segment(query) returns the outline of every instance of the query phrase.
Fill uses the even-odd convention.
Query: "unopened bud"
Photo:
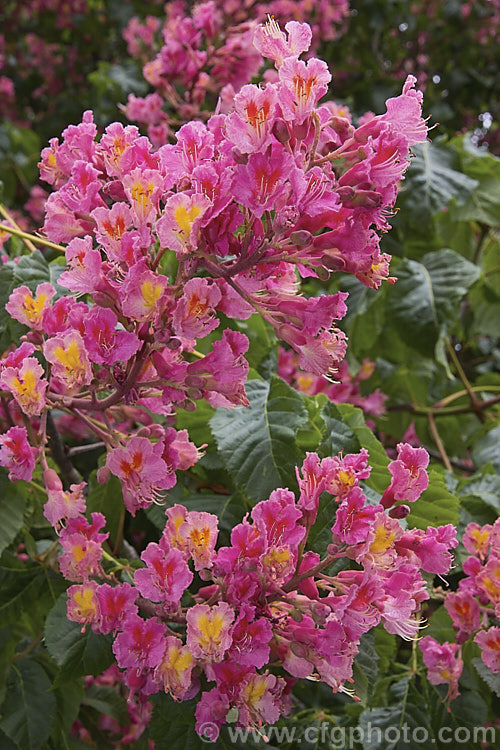
[[[187,399],[182,403],[180,405],[185,411],[190,412],[194,412],[196,409],[196,404],[192,401],[188,399]]]
[[[312,242],[312,235],[310,231],[304,230],[298,230],[291,233],[289,237],[290,241],[295,245],[300,247],[304,247],[308,245]]]
[[[326,268],[323,266],[319,266],[314,269],[317,274],[318,278],[323,281],[327,281],[329,279],[330,275],[330,270]]]
[[[400,505],[392,508],[389,512],[389,516],[394,519],[402,519],[406,517],[410,512],[410,507],[407,505]]]
[[[204,379],[196,375],[188,375],[185,379],[185,385],[188,387],[192,387],[199,388],[199,387],[204,385]]]
[[[111,472],[107,466],[100,467],[97,471],[96,477],[99,484],[105,484],[111,477]]]
[[[166,345],[169,349],[174,350],[178,349],[181,345],[181,343],[180,339],[173,337],[167,343],[166,341]]]
[[[308,119],[306,118],[303,123],[299,124],[294,124],[293,129],[293,133],[294,137],[298,140],[304,140],[307,136],[309,130],[310,124]]]
[[[347,201],[351,201],[356,193],[355,189],[351,186],[342,186],[336,189],[339,198],[342,202]]]
[[[286,122],[281,119],[277,119],[274,123],[272,130],[273,134],[279,142],[283,144],[287,143],[290,139],[290,133],[289,128]]]
[[[62,483],[58,475],[55,470],[49,468],[43,471],[43,479],[45,487],[49,491],[62,491],[63,487]]]
[[[302,622],[303,618],[303,613],[298,610],[294,608],[294,609],[291,610],[290,615],[293,620],[298,623]]]
[[[237,164],[241,164],[243,165],[247,164],[248,160],[248,154],[244,154],[241,152],[235,147],[234,146],[231,150],[231,155],[233,159]]]
[[[322,265],[328,269],[335,271],[342,271],[345,267],[346,264],[344,259],[341,256],[332,254],[333,255],[324,254],[321,258]]]
[[[188,397],[194,400],[198,400],[202,398],[203,394],[201,390],[196,388],[188,388],[186,392],[186,393]]]

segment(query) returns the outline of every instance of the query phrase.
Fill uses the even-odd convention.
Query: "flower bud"
[[[309,231],[305,230],[298,230],[291,233],[289,237],[290,241],[295,245],[300,247],[304,247],[308,245],[312,242],[312,235]]]
[[[285,121],[281,119],[277,119],[274,123],[272,130],[273,134],[279,142],[283,144],[287,143],[290,139],[290,132],[288,126]]]
[[[410,507],[407,505],[400,505],[392,508],[389,512],[389,516],[394,519],[402,519],[406,517],[410,512]]]
[[[96,477],[99,484],[105,484],[111,477],[111,472],[107,466],[100,467],[97,471]]]
[[[247,164],[248,160],[248,154],[244,154],[239,151],[235,146],[231,150],[231,155],[235,163],[244,165]]]

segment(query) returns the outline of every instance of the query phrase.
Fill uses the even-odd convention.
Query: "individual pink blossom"
[[[162,194],[164,187],[163,180],[159,172],[152,170],[143,170],[138,168],[123,177],[122,181],[126,195],[129,199],[131,204],[133,215],[137,229],[154,223],[157,217],[159,209],[159,200]]]
[[[453,622],[454,628],[458,631],[456,637],[457,643],[464,643],[474,633],[480,628],[480,611],[478,601],[468,592],[462,591],[448,593],[445,600],[444,605]]]
[[[116,362],[127,362],[140,348],[141,343],[135,333],[123,330],[117,330],[117,317],[111,310],[95,306],[84,319],[84,341],[88,354],[92,361],[98,364],[110,365]]]
[[[185,284],[182,295],[177,302],[172,318],[173,329],[177,335],[189,339],[202,338],[219,326],[219,321],[216,317],[215,309],[221,298],[221,293],[217,285],[204,278],[192,278]]]
[[[61,537],[61,542],[64,551],[59,558],[59,566],[62,574],[66,579],[77,582],[81,581],[86,582],[89,578],[102,575],[102,568],[100,563],[102,555],[102,547],[100,542],[88,538],[82,533],[68,533]]]
[[[307,526],[311,526],[316,519],[319,503],[319,498],[322,492],[325,488],[325,478],[323,469],[319,458],[316,453],[306,453],[306,457],[301,467],[302,477],[297,467],[296,472],[297,480],[300,491],[300,495],[297,503],[298,507],[302,509],[304,520]]]
[[[274,591],[279,589],[292,578],[296,567],[296,554],[289,544],[275,544],[267,547],[258,560],[258,573],[266,588],[270,591]]]
[[[261,218],[265,211],[272,211],[280,199],[285,199],[289,190],[287,183],[291,173],[296,169],[293,159],[280,144],[274,143],[270,154],[265,154],[258,152],[250,154],[248,162],[235,168],[232,189],[233,194],[238,196],[238,202],[250,209],[257,218]]]
[[[254,619],[255,609],[247,605],[242,605],[232,630],[232,644],[229,654],[229,658],[233,657],[242,666],[261,668],[269,661],[270,643],[273,633],[272,626],[268,619],[262,617]]]
[[[231,645],[231,628],[235,615],[234,610],[224,601],[212,607],[198,604],[189,609],[187,613],[187,645],[191,653],[197,658],[218,662],[222,660],[224,655]]]
[[[265,57],[272,58],[279,69],[285,59],[289,57],[297,57],[303,52],[307,51],[311,43],[312,35],[310,26],[306,23],[299,23],[295,21],[289,21],[285,26],[288,37],[280,28],[278,23],[272,17],[266,24],[258,26],[254,33],[254,44],[258,51]]]
[[[279,78],[281,83],[280,92],[280,105],[285,119],[300,124],[308,117],[319,100],[327,91],[331,79],[331,75],[325,62],[315,58],[311,58],[306,63],[293,57],[287,57],[279,69]]]
[[[145,261],[141,260],[129,269],[120,290],[121,304],[124,315],[138,321],[146,321],[156,315],[161,309],[162,301],[167,285],[167,280],[165,276],[152,272],[146,265]]]
[[[89,581],[83,584],[70,586],[67,590],[68,599],[67,604],[67,616],[69,620],[83,624],[82,632],[86,625],[89,624],[93,626],[97,624],[99,620],[99,604],[96,593],[98,586],[96,582]]]
[[[9,390],[14,397],[21,410],[29,417],[40,414],[45,406],[46,402],[45,394],[48,384],[44,376],[44,371],[42,367],[34,357],[25,357],[20,366],[12,367],[6,367],[1,371],[0,378],[0,384]]]
[[[176,252],[179,258],[195,249],[198,231],[205,213],[210,208],[210,202],[205,195],[195,193],[190,196],[184,192],[173,195],[167,199],[163,213],[156,223],[156,230],[162,246]]]
[[[88,214],[99,205],[103,205],[103,201],[100,195],[101,183],[99,179],[99,171],[86,161],[81,160],[77,160],[72,164],[70,179],[59,189],[59,196],[70,211]]]
[[[213,560],[218,531],[218,519],[215,515],[204,512],[191,511],[184,522],[179,529],[179,533],[186,541],[188,550],[194,562],[195,570],[199,571],[205,568],[211,568],[213,565]]]
[[[491,627],[487,630],[478,632],[473,641],[478,644],[481,650],[481,658],[485,665],[491,669],[493,673],[500,673],[500,627]]]
[[[134,515],[136,510],[147,507],[159,497],[159,491],[172,488],[176,481],[175,473],[170,471],[161,457],[163,447],[161,443],[152,444],[146,437],[132,437],[124,447],[115,448],[108,454],[106,464],[110,471],[121,480],[122,485],[124,502],[128,510]]]
[[[114,631],[120,628],[123,621],[130,614],[137,614],[138,608],[135,603],[138,594],[136,588],[127,583],[123,583],[112,587],[108,584],[102,584],[97,588],[96,593],[99,609],[99,619],[98,626],[99,632],[106,634]]]
[[[70,490],[63,490],[63,485],[58,475],[54,470],[49,468],[44,471],[43,477],[48,499],[44,506],[44,514],[50,524],[56,528],[69,519],[75,519],[85,512],[86,503],[83,491],[86,485],[85,483],[71,485]]]
[[[113,645],[113,651],[120,667],[135,670],[140,673],[149,668],[153,670],[161,661],[165,647],[165,627],[155,617],[145,620],[135,614],[130,614],[122,624],[122,630],[115,639]]]
[[[110,208],[100,207],[94,209],[91,215],[97,224],[96,239],[105,249],[110,260],[119,260],[122,255],[122,241],[132,223],[132,212],[130,206],[124,202],[116,202]]]
[[[192,684],[191,674],[195,664],[195,660],[188,647],[183,644],[179,637],[168,636],[165,640],[165,651],[160,662],[155,668],[154,677],[157,682],[161,684],[164,691],[168,693],[176,700],[183,700]]]
[[[59,284],[78,294],[92,293],[96,288],[101,274],[102,260],[99,250],[92,247],[92,237],[88,235],[83,238],[76,237],[70,241],[66,249],[66,259],[69,264],[69,269],[61,274],[58,281]]]
[[[38,450],[29,444],[27,432],[25,426],[21,427],[13,426],[0,436],[0,465],[9,470],[9,480],[14,481],[23,480],[30,481],[32,476],[38,454]]]
[[[468,524],[463,535],[462,542],[467,551],[473,555],[477,555],[480,559],[484,559],[488,554],[490,539],[490,535],[493,528],[490,524],[488,524],[481,526],[478,524],[473,522]]]
[[[421,91],[415,90],[416,77],[410,74],[405,81],[401,95],[387,100],[386,103],[387,110],[386,114],[381,117],[382,121],[390,122],[392,127],[399,133],[403,135],[409,146],[426,140],[427,136],[427,126],[425,120],[421,117],[423,95]]]
[[[249,366],[243,355],[247,350],[249,343],[247,337],[239,332],[228,329],[224,329],[221,340],[214,342],[212,349],[204,358],[190,364],[188,370],[190,375],[204,375],[203,394],[210,405],[230,408],[235,405],[249,405],[244,388]]]
[[[34,296],[32,292],[28,287],[24,286],[17,287],[10,295],[5,308],[10,315],[17,320],[33,330],[39,331],[43,330],[43,320],[44,314],[50,306],[50,301],[56,292],[53,286],[49,283],[43,283],[38,285]]]
[[[376,511],[380,510],[381,506],[375,506],[366,504],[366,499],[359,487],[354,487],[347,495],[337,510],[335,523],[331,530],[333,534],[342,544],[352,545],[365,542],[375,518]]]
[[[267,84],[264,90],[254,85],[244,85],[234,99],[235,112],[228,116],[226,128],[228,137],[241,153],[252,153],[256,151],[263,151],[271,141],[271,133],[275,118],[277,95],[275,87],[271,84]]]
[[[475,577],[475,585],[487,600],[496,605],[500,603],[500,556],[495,555],[490,557],[479,573]]]
[[[429,462],[429,454],[422,448],[414,448],[408,444],[399,443],[397,447],[398,455],[397,459],[389,463],[388,468],[392,475],[391,484],[384,493],[381,502],[384,508],[390,508],[396,501],[415,502],[428,486],[429,481],[426,469]]]
[[[146,568],[139,568],[134,575],[134,582],[142,595],[152,601],[165,603],[169,605],[177,605],[186,589],[191,583],[193,579],[193,575],[179,550],[175,548],[165,550],[161,545],[150,542],[140,557],[146,564]]]
[[[52,337],[44,343],[43,351],[46,358],[52,365],[52,376],[56,378],[70,391],[84,385],[89,384],[93,376],[92,368],[88,356],[83,339],[78,331],[72,329],[66,333]]]
[[[242,683],[238,700],[239,706],[238,722],[245,726],[260,726],[264,724],[271,725],[277,722],[281,713],[281,694],[286,684],[284,679],[271,674],[267,670],[263,674],[253,673]]]
[[[420,650],[422,651],[424,662],[428,670],[427,674],[429,681],[433,684],[448,684],[447,700],[452,701],[459,695],[458,682],[463,670],[463,661],[461,655],[461,649],[459,645],[446,642],[440,645],[435,639],[430,636],[426,636],[419,641]]]
[[[252,510],[251,515],[258,530],[269,546],[285,544],[295,549],[305,536],[306,530],[299,522],[302,516],[302,512],[296,504],[294,495],[290,490],[278,489],[271,493],[269,499],[257,503]]]
[[[221,692],[217,687],[211,690],[203,693],[197,704],[195,714],[196,719],[195,728],[197,732],[202,738],[205,734],[210,742],[215,742],[219,736],[220,728],[225,724],[227,714],[231,706],[228,697]]]

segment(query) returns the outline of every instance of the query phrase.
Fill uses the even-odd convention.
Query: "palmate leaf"
[[[460,163],[458,155],[454,149],[432,143],[427,142],[411,147],[415,156],[405,178],[398,204],[404,208],[404,215],[410,226],[419,229],[429,224],[434,214],[450,204],[453,200],[460,205],[464,203],[478,184],[477,180],[469,177],[460,170]]]
[[[56,716],[56,702],[54,694],[50,691],[51,683],[43,667],[33,659],[25,658],[14,662],[9,673],[6,698],[0,709],[2,716],[0,723],[0,729],[23,750],[37,750],[42,747],[51,732]]]
[[[0,555],[14,539],[23,526],[23,516],[25,504],[25,499],[19,490],[19,486],[8,479],[7,471],[3,467],[0,471]]]
[[[251,380],[245,386],[250,405],[244,408],[231,410],[219,408],[210,421],[211,429],[226,467],[238,487],[242,489],[248,497],[254,500],[266,499],[272,490],[278,487],[296,488],[295,467],[303,459],[296,443],[297,431],[307,422],[308,414],[301,395],[279,378],[273,377],[271,381]]]
[[[440,337],[447,326],[453,323],[457,316],[459,302],[479,277],[480,271],[478,267],[452,250],[446,248],[426,255],[419,261],[406,259],[397,266],[398,283],[387,292],[388,310],[402,338],[411,346],[426,354],[432,354]]]
[[[432,467],[429,472],[429,486],[417,501],[411,504],[407,523],[409,528],[416,528],[425,529],[429,526],[437,527],[448,524],[457,524],[459,520],[459,498],[447,490],[443,471]]]

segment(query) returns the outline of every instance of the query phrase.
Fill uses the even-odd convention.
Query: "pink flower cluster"
[[[44,231],[52,241],[66,243],[67,268],[57,280],[70,294],[58,298],[51,283],[41,283],[34,292],[24,285],[13,291],[5,309],[29,329],[24,342],[0,362],[0,384],[12,397],[13,410],[40,422],[36,447],[44,467],[47,411],[56,407],[81,422],[106,444],[109,459],[99,476],[104,482],[111,472],[121,480],[126,506],[132,513],[156,500],[175,483],[175,470],[190,467],[200,456],[186,435],[153,425],[149,412],[168,418],[179,407],[194,409],[198,400],[229,408],[246,404],[247,337],[227,328],[204,355],[197,350],[197,342],[220,327],[220,314],[242,320],[257,312],[272,325],[278,337],[294,350],[300,368],[319,377],[336,372],[346,352],[346,337],[336,324],[346,313],[345,293],[308,298],[300,295],[300,276],[328,275],[333,269],[352,273],[369,286],[377,288],[388,275],[389,255],[380,252],[378,232],[388,229],[386,217],[396,199],[397,185],[407,166],[410,145],[426,138],[427,128],[421,114],[421,95],[408,78],[401,96],[388,100],[386,113],[366,121],[358,129],[329,106],[318,104],[332,78],[324,62],[312,57],[305,64],[299,56],[310,48],[311,30],[307,24],[288,22],[285,34],[274,21],[254,30],[255,49],[276,63],[275,83],[243,85],[229,113],[213,115],[206,124],[192,121],[179,128],[175,142],[157,149],[135,127],[112,123],[99,139],[91,112],[86,112],[80,124],[70,126],[42,152],[41,175],[54,189],[47,200]],[[12,474],[29,478],[32,466],[25,434],[18,433],[1,455]],[[116,429],[122,405],[137,407],[131,435]]]
[[[500,518],[492,525],[488,524],[481,526],[473,522],[466,527],[462,541],[465,548],[470,554],[463,563],[463,570],[466,576],[460,580],[458,590],[447,593],[444,605],[453,622],[453,626],[456,632],[456,644],[445,643],[441,647],[430,635],[423,639],[419,644],[424,656],[424,662],[429,670],[428,677],[434,684],[449,683],[448,699],[453,700],[459,694],[458,683],[463,667],[460,650],[460,645],[472,638],[480,646],[482,662],[495,673],[500,673],[500,627],[490,625],[489,618],[500,621]]]
[[[150,543],[141,555],[144,566],[136,570],[132,582],[112,585],[90,579],[104,576],[90,553],[85,575],[78,579],[85,544],[95,540],[102,520],[93,513],[93,526],[69,522],[62,540],[63,546],[73,545],[73,556],[80,559],[67,570],[64,551],[61,560],[64,575],[83,582],[68,588],[68,618],[101,633],[115,633],[114,652],[128,688],[142,699],[163,689],[176,700],[188,700],[201,692],[195,716],[200,733],[206,720],[221,728],[230,710],[236,708],[238,726],[255,727],[273,723],[288,710],[291,685],[300,677],[324,681],[335,692],[348,690],[360,637],[381,622],[387,631],[411,640],[418,636],[420,605],[428,596],[421,569],[442,575],[451,567],[451,550],[458,543],[452,526],[408,531],[380,505],[369,504],[359,483],[371,473],[366,450],[357,454],[320,459],[315,453],[308,454],[298,475],[300,498],[287,489],[276,489],[231,531],[230,546],[217,548],[218,518],[210,513],[190,511],[180,504],[166,509],[166,523],[159,543]],[[308,533],[315,524],[321,493],[332,506],[332,538],[325,557],[306,549]],[[348,557],[353,568],[333,575],[329,568],[336,559]],[[188,607],[184,595],[197,575],[197,592]],[[270,664],[282,666],[282,677],[269,670]],[[406,455],[418,450],[404,445]],[[214,684],[209,690],[200,687],[206,682]]]
[[[319,0],[306,4],[288,0],[274,0],[267,4],[253,3],[249,6],[229,0],[218,3],[209,0],[189,8],[181,1],[166,4],[166,18],[164,22],[153,16],[148,16],[143,20],[132,18],[124,33],[130,55],[143,63],[143,75],[155,91],[144,97],[129,96],[125,111],[129,119],[146,126],[152,142],[158,146],[165,141],[170,125],[196,117],[206,120],[220,96],[219,106],[225,109],[230,107],[233,97],[247,81],[255,76],[264,61],[252,44],[253,31],[259,22],[264,22],[268,17],[299,22],[307,21],[311,26],[313,51],[323,41],[332,40],[340,31],[349,9],[348,0]]]

